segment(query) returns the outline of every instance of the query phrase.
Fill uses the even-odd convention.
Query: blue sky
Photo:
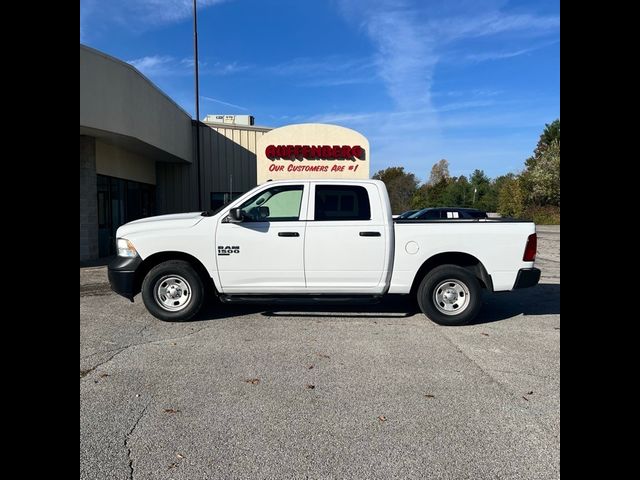
[[[198,25],[200,68],[200,118],[208,114],[253,114],[257,125],[276,127],[293,123],[317,122],[338,124],[358,130],[370,139],[372,173],[389,166],[402,166],[426,182],[432,165],[443,157],[449,161],[451,175],[468,175],[477,167],[491,177],[521,170],[534,148],[544,125],[559,117],[559,0],[498,1],[490,0],[198,0]],[[192,0],[80,0],[80,42],[133,64],[188,112],[194,114]]]

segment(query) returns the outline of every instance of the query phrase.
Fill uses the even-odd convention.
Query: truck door
[[[303,263],[303,249],[305,238],[305,217],[308,193],[308,183],[300,183],[275,186],[261,191],[240,205],[244,218],[241,223],[232,223],[226,218],[221,218],[216,235],[216,256],[223,293],[304,293],[305,283]]]
[[[308,211],[313,212],[313,221],[309,220],[307,224],[304,255],[307,292],[340,293],[377,293],[372,291],[380,284],[385,262],[385,245],[388,240],[384,220],[379,204],[379,195],[375,187],[356,185],[342,184],[319,183],[311,185],[310,207]],[[372,201],[376,202],[372,209]]]

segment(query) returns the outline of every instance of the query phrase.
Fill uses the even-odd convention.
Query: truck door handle
[[[298,232],[278,232],[278,236],[283,237],[298,237],[300,236]]]
[[[359,232],[360,237],[361,236],[368,237],[377,237],[381,236],[381,233],[376,231],[362,231],[364,232]]]

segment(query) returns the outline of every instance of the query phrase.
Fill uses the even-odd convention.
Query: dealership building
[[[275,128],[255,126],[253,116],[208,115],[198,123],[174,101],[131,65],[87,46],[80,45],[80,261],[91,260],[114,254],[116,228],[127,222],[152,215],[197,211],[200,203],[203,209],[214,209],[234,199],[259,184],[269,180],[302,178],[369,178],[370,153],[368,140],[356,131],[339,126],[322,124],[301,124]],[[200,157],[196,153],[196,131],[199,127]]]

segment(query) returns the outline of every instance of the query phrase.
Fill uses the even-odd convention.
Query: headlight
[[[138,255],[136,250],[131,241],[123,238],[118,238],[116,244],[117,242],[117,255],[124,257],[134,257]]]

